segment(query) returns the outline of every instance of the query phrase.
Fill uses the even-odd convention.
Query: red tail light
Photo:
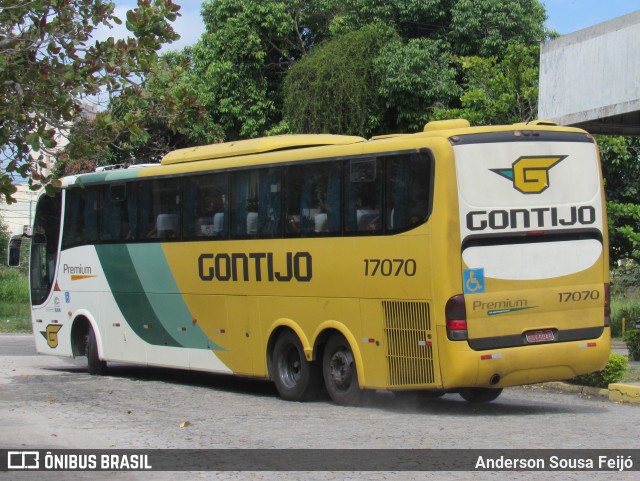
[[[604,323],[605,327],[609,327],[611,324],[611,310],[610,303],[611,299],[610,288],[610,284],[605,282],[604,287],[605,298],[604,311]]]
[[[464,295],[460,294],[450,298],[447,302],[445,309],[447,335],[450,340],[464,340],[468,339],[467,323],[466,316],[466,311]]]

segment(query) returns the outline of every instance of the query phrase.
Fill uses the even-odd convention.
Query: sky
[[[545,25],[561,34],[568,34],[629,13],[640,9],[640,0],[540,0],[546,9],[548,18]],[[181,35],[181,39],[162,50],[179,50],[188,45],[194,44],[205,30],[200,14],[200,6],[202,2],[198,0],[174,0],[174,3],[181,5],[181,15],[173,25],[175,30]],[[116,15],[121,18],[125,18],[126,11],[136,6],[136,0],[115,0],[116,8]],[[108,33],[104,28],[97,37],[103,36],[126,37],[126,31],[124,25]]]

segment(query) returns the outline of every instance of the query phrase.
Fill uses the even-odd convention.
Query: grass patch
[[[32,325],[30,320],[26,319],[5,319],[0,321],[0,333],[32,333]]]
[[[625,383],[640,382],[640,367],[629,365],[627,371],[619,382],[621,383]]]
[[[0,267],[0,332],[32,332],[30,317],[29,294],[28,280],[25,274],[18,270],[4,267]]]
[[[630,299],[626,298],[618,299],[613,298],[611,302],[611,319],[612,337],[620,337],[623,333],[623,318],[627,330],[634,327],[636,318],[640,317],[640,300],[636,299]]]

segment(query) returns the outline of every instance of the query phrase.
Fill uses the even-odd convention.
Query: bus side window
[[[180,201],[180,179],[151,180],[142,184],[140,196],[141,202],[140,237],[144,239],[158,239],[163,241],[179,239],[181,234]]]
[[[232,192],[231,201],[232,201],[231,210],[232,221],[231,226],[233,236],[245,237],[249,235],[253,236],[257,234],[257,217],[259,206],[259,176],[258,171],[247,171],[237,172],[232,175],[232,181],[231,188]]]
[[[387,157],[387,183],[386,214],[388,231],[402,231],[416,226],[425,221],[429,213],[431,181],[431,158],[426,154],[408,154]]]
[[[347,168],[345,172],[345,178],[347,183],[346,202],[346,231],[351,232],[359,232],[378,233],[382,231],[383,225],[382,219],[383,213],[382,209],[383,189],[383,164],[381,159],[371,158],[364,159],[352,159],[347,162]]]
[[[325,234],[339,234],[341,227],[341,211],[340,207],[341,197],[341,184],[340,163],[336,161],[301,165],[289,166],[285,171],[287,189],[285,197],[285,230],[287,235],[296,235],[309,236]]]
[[[243,237],[247,236],[265,238],[279,237],[281,233],[281,168],[265,168],[242,172],[237,172],[232,175],[232,235],[238,237]]]
[[[260,185],[258,194],[259,200],[258,205],[257,228],[257,233],[259,237],[266,238],[281,237],[281,193],[282,191],[281,168],[270,168],[260,170]]]
[[[104,206],[102,219],[101,240],[108,241],[122,241],[131,240],[135,231],[136,217],[136,206],[135,189],[132,188],[132,184],[117,184],[106,187],[104,194]]]
[[[228,233],[228,207],[227,203],[228,195],[228,176],[225,172],[219,174],[195,176],[185,180],[183,214],[184,212],[184,229],[185,237],[205,238],[226,238]]]
[[[96,242],[98,239],[98,233],[101,193],[98,187],[85,187],[69,189],[66,196],[65,221],[63,243],[63,248],[83,244]]]

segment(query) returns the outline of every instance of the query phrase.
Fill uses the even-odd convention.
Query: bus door
[[[605,277],[608,261],[605,243],[605,216],[599,166],[595,143],[587,133],[554,131],[508,132],[462,135],[453,140],[459,195],[463,291],[466,310],[468,343],[474,350],[485,351],[544,343],[555,343],[599,338],[604,331]]]
[[[58,334],[65,319],[64,314],[62,293],[58,291],[54,292],[56,267],[58,258],[61,211],[61,193],[54,196],[43,195],[38,199],[31,240],[30,269],[30,293],[37,352],[45,353],[53,353],[60,354],[61,349],[69,350],[70,346],[59,347],[59,339],[68,339],[69,335],[58,338]]]

